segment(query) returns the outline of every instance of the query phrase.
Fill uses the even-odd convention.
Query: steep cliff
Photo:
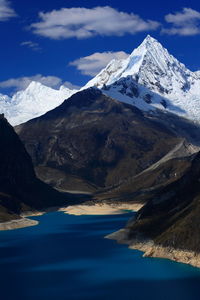
[[[25,148],[12,127],[2,115],[0,117],[0,145],[1,143],[0,152],[0,222],[16,218],[19,218],[20,213],[29,210],[38,210],[53,206],[64,205],[69,197],[62,195],[38,179],[35,174],[31,159]]]

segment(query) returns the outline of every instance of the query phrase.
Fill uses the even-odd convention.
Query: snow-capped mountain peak
[[[85,85],[82,90],[94,86],[101,89],[107,95],[119,100],[133,105],[145,111],[158,109],[167,110],[171,112],[185,117],[192,120],[200,122],[200,71],[193,72],[188,69],[173,56],[155,39],[148,35],[140,45],[125,59],[113,59],[104,69]],[[32,81],[25,90],[16,92],[12,97],[0,94],[0,112],[5,114],[12,125],[17,125],[44,114],[58,106],[66,99],[78,91],[71,90],[62,85],[59,90],[48,87],[38,82]]]
[[[63,103],[63,101],[70,97],[73,94],[77,92],[77,90],[71,90],[64,86],[61,86],[59,90],[54,89],[46,86],[39,82],[32,81],[25,90],[18,91],[10,98],[7,96],[0,94],[0,112],[5,114],[5,116],[12,125],[17,125],[25,122],[29,120],[42,115],[58,106]]]
[[[155,110],[155,108],[164,109],[183,116],[193,120],[200,121],[200,93],[199,89],[200,83],[200,77],[199,72],[193,72],[188,69],[173,56],[155,39],[148,35],[140,45],[140,46],[133,51],[128,58],[121,60],[112,60],[96,77],[89,81],[83,89],[88,87],[95,86],[102,89],[106,94],[119,100],[125,102],[132,104],[143,110]]]
[[[96,77],[89,81],[86,87],[92,86],[94,85],[100,88],[105,84],[108,85],[112,84],[118,80],[122,78],[126,78],[128,76],[132,76],[135,80],[140,74],[139,79],[142,84],[145,79],[145,84],[148,78],[150,83],[153,75],[154,77],[153,82],[157,81],[157,77],[160,75],[171,73],[180,79],[184,77],[183,82],[185,79],[185,72],[191,75],[189,70],[185,69],[187,68],[175,58],[171,55],[168,52],[157,40],[148,35],[141,44],[141,45],[132,52],[128,58],[120,60],[112,60]],[[152,75],[150,77],[149,71]]]
[[[31,81],[29,85],[27,86],[26,90],[40,89],[44,87],[45,86],[41,83],[37,81]],[[47,87],[46,85],[45,87]]]

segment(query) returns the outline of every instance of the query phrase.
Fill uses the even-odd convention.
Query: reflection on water
[[[124,245],[119,245],[115,241],[104,239],[104,236],[122,227],[131,216],[131,214],[104,216],[74,216],[61,213],[50,213],[43,216],[33,218],[41,221],[38,226],[11,231],[0,232],[0,299],[5,300],[84,300],[105,300],[109,299],[140,300],[146,299],[163,300],[199,300],[200,270],[196,268],[162,259],[142,258],[141,252],[130,250]]]

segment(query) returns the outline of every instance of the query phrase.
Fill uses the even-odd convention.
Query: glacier
[[[6,95],[0,94],[0,112],[3,113],[10,123],[11,125],[15,126],[37,117],[38,117],[55,108],[60,105],[67,99],[78,91],[76,90],[71,90],[64,86],[62,86],[57,90],[46,86],[40,83],[41,82],[32,81],[26,89],[17,92],[11,97]]]

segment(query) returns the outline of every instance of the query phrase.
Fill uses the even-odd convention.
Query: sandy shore
[[[33,226],[35,226],[39,224],[39,222],[35,220],[28,219],[27,217],[38,216],[40,216],[44,214],[46,212],[32,211],[28,211],[21,214],[19,219],[12,220],[7,222],[4,222],[0,223],[0,231],[7,230],[11,230],[23,228]]]
[[[29,211],[25,212],[20,215],[21,218],[7,222],[0,223],[0,231],[5,230],[9,230],[22,228],[32,226],[38,225],[39,223],[38,221],[29,219],[26,217],[39,216],[40,216],[46,213],[54,211],[61,211],[67,213],[65,214],[77,215],[75,216],[86,215],[104,215],[121,214],[125,213],[129,210],[130,211],[135,211],[139,210],[142,206],[142,205],[138,203],[132,204],[126,204],[122,203],[124,204],[115,204],[117,205],[105,204],[83,205],[78,205],[63,207],[61,208],[55,207],[47,209],[44,211]]]
[[[76,215],[76,216],[85,215],[105,215],[120,214],[127,213],[127,211],[137,211],[144,205],[138,204],[140,203],[130,204],[115,204],[117,205],[111,204],[101,204],[97,203],[99,204],[87,205],[81,205],[67,206],[69,207],[59,209],[59,211],[63,211],[67,214]]]
[[[10,230],[22,228],[32,226],[38,225],[39,222],[38,221],[25,218],[20,218],[22,219],[18,219],[7,222],[0,223],[0,231],[6,230]]]
[[[47,212],[45,211],[28,211],[23,213],[19,216],[21,216],[23,218],[36,216],[40,216],[45,214]]]
[[[138,250],[143,252],[143,257],[149,257],[160,258],[169,259],[178,262],[182,263],[189,264],[195,267],[200,267],[200,254],[190,251],[176,249],[169,247],[164,247],[157,245],[156,246],[152,240],[129,240],[128,238],[128,234],[129,230],[125,228],[106,236],[106,238],[115,240],[119,243],[123,244],[127,244],[130,249]]]

